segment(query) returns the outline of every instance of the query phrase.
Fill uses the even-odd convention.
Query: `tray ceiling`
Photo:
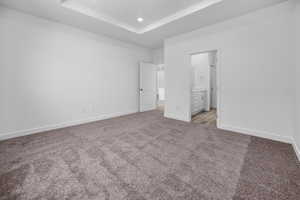
[[[93,17],[135,33],[140,34],[153,30],[171,22],[196,12],[223,1],[224,0],[153,0],[149,1],[135,0],[126,1],[114,0],[61,0],[61,4],[66,8],[68,8],[88,16]],[[136,19],[138,19],[139,18],[144,21],[140,22]]]
[[[224,0],[220,2],[216,1],[200,0],[64,0],[0,0],[0,5],[49,20],[69,25],[100,35],[105,35],[112,38],[150,48],[157,48],[162,46],[164,39],[177,35],[188,32],[243,15],[253,11],[283,2],[288,0]],[[0,8],[0,16],[5,15],[5,9]],[[139,17],[144,19],[143,23],[136,22]],[[75,5],[79,10],[69,8]],[[86,8],[89,12],[84,12]],[[103,16],[108,17],[103,20]]]

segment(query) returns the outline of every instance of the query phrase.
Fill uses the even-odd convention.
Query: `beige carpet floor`
[[[160,111],[151,111],[58,130],[12,139],[0,142],[0,200],[56,200],[72,199],[79,200],[203,200],[294,200],[300,199],[300,168],[291,145],[230,132],[199,124],[187,123],[169,119],[165,119]]]

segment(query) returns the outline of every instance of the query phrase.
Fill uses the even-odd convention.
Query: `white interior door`
[[[156,109],[157,99],[157,66],[153,64],[149,63],[140,63],[140,112],[152,110]]]
[[[216,78],[217,74],[216,70],[216,66],[214,65],[215,66],[211,67],[211,107],[216,109],[217,107],[217,80]]]

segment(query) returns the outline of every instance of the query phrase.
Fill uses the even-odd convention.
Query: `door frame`
[[[217,109],[216,107],[217,115],[217,125],[218,129],[220,127],[221,117],[221,93],[221,84],[220,86],[221,80],[221,49],[217,48],[210,48],[212,49],[208,49],[201,51],[195,51],[188,53],[189,59],[189,66],[188,64],[189,70],[189,78],[190,84],[189,88],[190,92],[189,97],[189,111],[190,123],[192,120],[192,102],[191,104],[192,95],[191,91],[193,86],[192,71],[191,57],[194,55],[205,53],[216,52],[216,57],[217,61],[216,68],[216,83],[217,89],[216,93],[217,99]]]

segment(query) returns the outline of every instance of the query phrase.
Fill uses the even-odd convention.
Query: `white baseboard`
[[[294,150],[299,161],[300,163],[300,150],[295,141],[294,141],[292,145],[293,145]]]
[[[278,141],[286,143],[293,144],[293,138],[282,136],[280,136],[276,134],[268,132],[263,131],[253,130],[242,128],[230,126],[224,125],[219,125],[218,128],[221,129],[226,130],[243,134],[253,136],[259,137],[272,140]]]
[[[24,130],[20,130],[12,132],[4,133],[0,134],[0,141],[12,138],[28,135],[57,129],[64,128],[77,125],[93,122],[111,118],[122,116],[135,113],[139,112],[136,110],[131,110],[131,111],[120,112],[111,114],[104,114],[100,116],[91,118],[73,121],[65,122],[57,124],[49,125],[41,127]]]

